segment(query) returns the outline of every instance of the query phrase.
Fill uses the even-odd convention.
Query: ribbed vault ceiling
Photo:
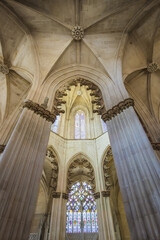
[[[154,0],[152,1],[140,0],[79,0],[21,0],[17,1],[13,0],[6,0],[0,2],[0,58],[10,69],[9,75],[0,74],[0,82],[3,86],[1,95],[5,96],[13,81],[12,72],[17,75],[17,79],[21,78],[22,84],[27,81],[29,85],[42,83],[48,76],[65,66],[85,65],[97,69],[105,74],[109,75],[112,80],[116,81],[116,65],[119,55],[122,59],[124,79],[130,74],[138,69],[147,67],[148,62],[157,61],[160,63],[160,54],[155,50],[159,45],[160,38],[159,29],[159,19],[160,13],[159,8],[160,0]],[[71,29],[77,25],[83,26],[84,32],[84,38],[80,41],[76,41],[72,38]],[[1,121],[6,111],[6,101],[0,98],[0,115]],[[142,91],[147,93],[145,87]],[[17,93],[15,90],[15,98]]]

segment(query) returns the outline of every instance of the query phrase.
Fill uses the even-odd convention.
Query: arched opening
[[[97,210],[95,198],[95,181],[94,170],[91,164],[84,156],[80,154],[80,155],[76,157],[74,161],[70,165],[68,170],[67,179],[67,184],[68,200],[66,206],[66,234],[71,240],[72,237],[81,236],[77,234],[85,234],[87,240],[89,235],[93,235],[98,236],[98,231]]]
[[[59,89],[57,90],[53,104],[52,111],[54,113],[61,116],[61,121],[59,116],[57,116],[56,120],[52,127],[52,131],[59,133],[63,137],[70,139],[90,139],[95,138],[101,135],[107,131],[106,123],[101,120],[101,116],[106,112],[105,107],[103,100],[101,91],[96,85],[89,81],[82,78],[78,78],[75,80],[71,80]],[[60,122],[58,126],[58,121]]]

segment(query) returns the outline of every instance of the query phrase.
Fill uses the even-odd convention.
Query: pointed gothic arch
[[[91,185],[94,192],[96,191],[95,178],[94,168],[90,162],[87,157],[80,153],[75,155],[69,163],[68,165],[67,178],[67,184],[66,188],[67,192],[69,192],[72,185],[77,182],[79,181],[83,181],[87,182]]]
[[[97,214],[96,203],[94,195],[96,189],[95,184],[95,179],[94,170],[92,165],[84,155],[80,154],[76,155],[69,164],[67,175],[67,189],[68,195],[67,210],[67,217],[66,228],[67,234],[70,233],[98,233]]]

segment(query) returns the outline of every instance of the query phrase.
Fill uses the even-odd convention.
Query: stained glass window
[[[83,111],[80,110],[76,113],[75,118],[75,139],[85,139],[85,116]]]
[[[85,182],[79,183],[81,182],[78,182],[73,185],[69,194],[69,196],[67,204],[67,215],[66,232],[69,233],[94,232],[98,232],[97,217],[96,203],[93,194],[91,186]]]
[[[57,133],[58,132],[58,128],[60,120],[60,115],[57,115],[56,118],[55,122],[52,124],[51,129],[53,132]]]
[[[101,119],[102,126],[103,132],[104,134],[107,130],[107,126],[105,122]]]

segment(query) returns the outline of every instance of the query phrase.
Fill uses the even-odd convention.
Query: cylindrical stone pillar
[[[94,192],[94,196],[96,203],[97,212],[98,226],[98,230],[99,240],[100,240],[104,239],[103,224],[103,218],[101,208],[100,196],[100,192],[96,192],[95,194]]]
[[[114,159],[119,182],[126,214],[132,239],[133,240],[160,240],[160,165],[156,157],[152,147],[135,112],[132,106],[127,105],[128,103],[124,101],[107,112],[107,123],[112,149]]]
[[[52,196],[53,196],[52,206],[51,215],[50,224],[50,228],[49,239],[52,240],[57,240],[59,239],[60,225],[60,212],[61,212],[60,208],[61,198],[60,200],[61,193],[59,192],[54,192]]]
[[[67,218],[66,213],[66,206],[68,199],[68,194],[66,193],[62,193],[62,201],[61,216],[61,225],[60,232],[60,236],[59,240],[62,240],[60,239],[65,240],[66,238],[66,222]]]
[[[31,110],[25,108],[22,113],[20,118],[12,134],[1,159],[0,166],[0,239],[11,240],[27,240],[29,235],[32,218],[35,208],[43,166],[50,132],[51,123],[45,120],[53,115],[50,112],[44,109],[40,106],[30,101]]]
[[[54,193],[56,194],[53,194],[53,198],[52,209],[51,216],[50,227],[49,240],[65,240],[66,230],[66,206],[67,198],[68,194],[62,193],[63,194],[58,193]],[[60,196],[61,194],[61,198]]]
[[[102,211],[104,222],[104,230],[102,230],[106,233],[103,235],[105,235],[104,239],[107,240],[116,240],[115,235],[113,221],[111,210],[109,195],[110,194],[106,191],[102,191],[102,196],[101,201]]]

